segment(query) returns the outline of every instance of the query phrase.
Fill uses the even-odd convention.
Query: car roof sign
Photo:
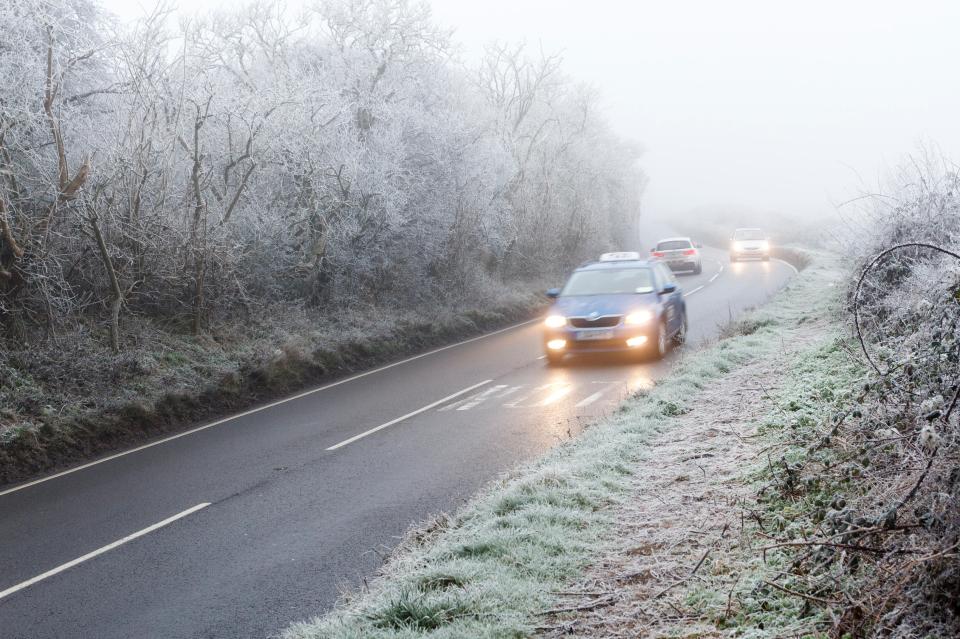
[[[640,260],[642,256],[637,252],[612,252],[600,254],[599,262],[625,261],[634,260]]]

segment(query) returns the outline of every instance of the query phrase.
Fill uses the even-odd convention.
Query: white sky
[[[640,141],[647,150],[641,163],[651,179],[643,204],[648,213],[673,216],[701,206],[741,206],[760,211],[776,210],[800,218],[830,214],[835,204],[877,184],[881,173],[924,142],[932,142],[960,163],[960,3],[949,0],[805,0],[801,3],[770,0],[583,0],[431,0],[439,23],[455,28],[466,56],[475,56],[490,40],[522,41],[550,52],[562,51],[567,73],[600,89],[612,126],[624,135]],[[105,7],[126,18],[137,14],[131,0],[100,0]],[[232,4],[223,0],[180,0],[190,10]]]

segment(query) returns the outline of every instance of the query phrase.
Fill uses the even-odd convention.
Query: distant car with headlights
[[[630,351],[646,352],[658,358],[665,356],[672,342],[678,345],[685,340],[687,329],[687,313],[682,291],[669,268],[659,261],[642,259],[638,252],[604,253],[599,260],[582,265],[573,272],[562,289],[550,289],[546,294],[555,300],[547,314],[543,326],[543,343],[549,364],[558,364],[567,354]]]
[[[731,262],[736,262],[742,259],[760,259],[764,261],[769,261],[771,248],[770,241],[762,230],[758,228],[737,228],[731,237],[730,256]]]
[[[697,274],[702,273],[702,261],[699,249],[703,246],[694,242],[688,237],[674,237],[660,240],[651,251],[652,256],[665,262],[671,270],[677,271],[684,270]]]

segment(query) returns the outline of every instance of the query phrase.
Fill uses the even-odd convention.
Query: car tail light
[[[654,257],[664,257],[664,252],[660,251],[653,251],[652,253]]]
[[[693,248],[684,250],[683,254],[686,255],[695,255],[696,253],[695,249],[691,249]]]

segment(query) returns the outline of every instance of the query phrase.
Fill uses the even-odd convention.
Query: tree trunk
[[[192,322],[192,331],[193,335],[199,335],[202,325],[202,319],[204,303],[205,258],[205,251],[201,251],[197,257],[194,279],[194,304]]]
[[[112,350],[117,354],[120,350],[119,323],[119,316],[123,300],[123,294],[103,236],[101,232],[96,214],[90,213],[89,220],[98,248],[99,252],[110,281],[111,293],[111,301],[110,330]]]

